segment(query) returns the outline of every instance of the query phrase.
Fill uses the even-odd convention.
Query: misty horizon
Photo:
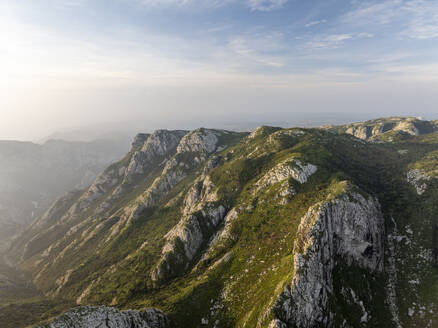
[[[157,130],[163,129],[172,130],[192,130],[198,128],[206,128],[221,129],[235,131],[251,131],[260,126],[272,126],[285,128],[298,127],[308,128],[329,125],[340,125],[361,122],[378,118],[393,117],[413,117],[426,120],[434,120],[438,117],[431,115],[427,116],[401,115],[390,115],[374,116],[371,114],[356,113],[356,115],[352,114],[330,113],[316,113],[314,114],[301,114],[299,118],[295,115],[278,115],[278,118],[272,117],[267,119],[237,120],[189,120],[170,123],[164,120],[148,121],[119,121],[104,123],[97,123],[93,125],[73,126],[54,128],[43,133],[29,138],[17,136],[3,136],[0,140],[11,141],[18,141],[38,143],[43,143],[49,140],[54,139],[69,141],[90,141],[102,139],[132,139],[137,133],[151,133]]]
[[[101,1],[65,0],[43,1],[1,1],[0,6],[0,65],[2,72],[0,105],[2,117],[0,121],[0,139],[41,140],[58,131],[136,122],[144,122],[147,129],[171,127],[221,126],[236,122],[279,122],[315,124],[356,121],[387,116],[420,116],[431,119],[438,110],[437,71],[438,6],[435,1],[412,0],[356,1],[339,0],[329,4],[322,0],[310,3],[284,0],[119,0]]]

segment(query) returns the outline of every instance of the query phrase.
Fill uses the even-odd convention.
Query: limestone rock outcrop
[[[329,308],[329,300],[333,290],[333,270],[339,259],[349,266],[354,265],[372,272],[379,272],[383,271],[384,255],[384,229],[383,218],[378,201],[370,196],[365,196],[356,191],[350,191],[331,200],[317,204],[309,209],[302,219],[298,229],[297,236],[294,246],[294,276],[291,284],[287,286],[274,307],[277,319],[288,326],[303,328],[318,327],[330,327],[332,314]],[[276,322],[274,327],[281,327],[280,323]]]
[[[140,149],[134,153],[126,171],[126,176],[130,176],[134,174],[143,174],[147,166],[164,157],[172,155],[181,139],[188,131],[176,130],[177,131],[157,130],[146,139]],[[138,137],[134,140],[134,144],[138,144],[140,142],[136,139],[143,139]]]
[[[306,182],[312,174],[313,175],[317,170],[317,167],[314,165],[309,163],[305,164],[300,160],[292,157],[278,164],[262,177],[255,185],[257,191],[279,182],[292,178],[302,184]]]
[[[43,326],[36,326],[33,328],[108,328],[166,328],[170,326],[167,317],[159,310],[151,308],[140,312],[131,310],[125,311],[121,311],[115,308],[100,306],[88,306],[74,309],[58,317],[50,324]]]
[[[215,231],[217,226],[222,222],[227,212],[224,206],[211,203],[207,203],[202,210],[184,217],[166,236],[167,242],[162,251],[162,256],[156,268],[152,271],[151,276],[152,281],[159,283],[175,276],[187,270],[191,262],[203,244],[207,242],[211,236]]]
[[[427,187],[427,182],[432,178],[421,171],[417,169],[413,169],[409,171],[408,171],[406,176],[407,182],[414,186],[416,190],[418,195],[421,195],[426,191]]]

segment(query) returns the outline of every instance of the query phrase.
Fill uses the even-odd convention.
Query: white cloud
[[[333,34],[325,36],[317,36],[307,43],[308,48],[336,48],[342,45],[347,41],[350,40],[368,38],[373,38],[375,35],[368,33],[363,32],[359,33],[351,33]]]
[[[317,25],[322,24],[327,22],[327,20],[323,19],[324,20],[320,20],[312,21],[306,24],[305,27],[311,27]]]
[[[229,47],[233,53],[237,54],[238,56],[243,57],[246,61],[249,60],[255,63],[273,67],[282,67],[285,65],[282,58],[275,56],[263,53],[263,51],[276,46],[271,40],[264,39],[257,39],[249,40],[243,37],[234,37],[229,43]]]
[[[357,1],[353,2],[354,9],[349,12],[342,17],[343,22],[355,25],[374,24],[387,24],[392,22],[397,15],[399,15],[398,9],[403,5],[403,0],[385,0],[383,1]]]
[[[248,4],[251,9],[251,10],[264,11],[269,11],[281,8],[282,7],[286,4],[288,0],[248,0]]]
[[[418,39],[425,39],[438,38],[438,1],[434,0],[387,0],[383,1],[353,1],[354,9],[349,12],[342,17],[341,22],[352,26],[373,27],[385,25],[389,28],[396,30],[394,34],[399,37]]]
[[[307,42],[307,47],[315,49],[320,48],[335,48],[339,46],[345,42],[343,41],[346,41],[353,38],[353,34],[331,34],[333,35],[323,36],[318,36],[314,37],[311,41]]]
[[[263,11],[268,12],[282,7],[286,4],[288,0],[137,0],[140,4],[152,7],[155,6],[190,6],[200,6],[206,8],[215,8],[234,3],[239,3],[244,4],[252,10],[255,11]],[[80,0],[70,0],[73,1],[82,1]]]
[[[333,42],[336,43],[344,41],[350,39],[354,38],[353,37],[351,34],[336,34],[334,35],[329,35],[325,40],[329,42]]]
[[[410,20],[408,28],[405,32],[411,38],[423,39],[438,38],[438,1],[433,1],[415,0],[413,1],[408,1],[403,8]]]

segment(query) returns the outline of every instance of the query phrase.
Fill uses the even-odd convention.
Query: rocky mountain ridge
[[[351,134],[360,139],[365,140],[372,140],[377,141],[383,138],[389,138],[390,142],[394,137],[405,137],[422,135],[438,131],[438,121],[426,121],[421,118],[407,117],[389,117],[362,122],[344,125],[345,126],[332,127],[328,127],[329,130]]]
[[[208,129],[189,131],[157,131],[152,134],[138,134],[130,151],[122,160],[109,166],[85,192],[71,193],[60,199],[15,241],[9,254],[18,267],[30,275],[34,283],[49,299],[70,301],[80,305],[103,305],[126,309],[159,308],[167,315],[170,327],[433,327],[438,321],[438,279],[436,275],[436,220],[438,193],[438,131],[418,129],[418,136],[397,128],[363,139],[352,135],[346,127],[323,129],[285,129],[262,126],[250,134]],[[382,122],[390,121],[395,127],[419,123],[408,118],[391,118],[362,123],[378,131]],[[424,126],[434,126],[435,122],[422,121]],[[95,326],[83,323],[86,328]]]

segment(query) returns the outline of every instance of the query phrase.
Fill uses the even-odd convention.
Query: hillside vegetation
[[[11,314],[9,327],[24,326],[30,322],[19,318],[29,312],[34,323],[44,321],[75,305],[103,305],[124,309],[158,308],[165,313],[172,327],[436,327],[438,323],[438,276],[436,271],[438,198],[438,123],[410,118],[388,118],[345,126],[309,129],[260,127],[250,134],[222,130],[200,129],[189,131],[158,131],[137,136],[129,153],[120,161],[111,165],[100,174],[88,189],[64,195],[13,242],[8,257],[24,272],[43,295],[26,297],[26,301],[9,300],[0,310]]]

